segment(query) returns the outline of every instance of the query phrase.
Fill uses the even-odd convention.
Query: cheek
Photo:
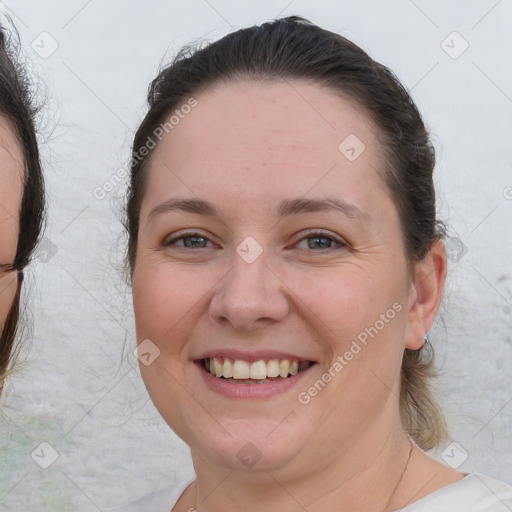
[[[0,333],[2,332],[5,324],[6,319],[12,305],[14,298],[16,294],[17,286],[17,276],[16,272],[12,272],[7,274],[0,278]]]
[[[172,351],[186,343],[186,337],[193,329],[197,316],[205,305],[205,301],[214,280],[211,270],[186,269],[167,262],[154,263],[141,260],[135,268],[133,282],[133,300],[138,342],[148,338],[158,346],[162,352]]]
[[[307,272],[296,269],[287,273],[286,283],[298,299],[297,304],[305,305],[304,314],[308,313],[311,322],[315,324],[325,340],[330,340],[331,349],[336,352],[344,350],[346,345],[359,336],[364,340],[364,333],[376,325],[379,335],[403,329],[405,307],[404,278],[369,263],[347,263],[335,268],[317,268]]]
[[[322,303],[333,305],[324,312],[328,316],[325,321],[332,326],[332,330],[337,336],[330,336],[333,351],[343,377],[336,382],[345,391],[350,391],[347,405],[356,407],[360,399],[369,409],[381,407],[391,389],[395,389],[403,355],[405,330],[407,316],[404,302],[403,285],[386,273],[371,272],[371,277],[361,272],[346,275],[329,283],[330,297],[324,290],[324,295],[329,299]]]
[[[317,401],[318,407],[326,416],[337,415],[342,411],[348,422],[352,421],[354,427],[379,413],[391,393],[399,393],[397,388],[404,347],[404,336],[407,317],[404,299],[404,282],[390,274],[349,264],[340,269],[301,275],[300,286],[296,286],[299,303],[303,303],[309,317],[308,323],[314,327],[330,357],[324,362],[323,375],[329,379],[328,392],[319,394]],[[289,276],[291,282],[299,278],[298,273],[295,277]],[[338,406],[333,409],[333,402]]]

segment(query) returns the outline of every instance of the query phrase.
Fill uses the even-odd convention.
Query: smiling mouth
[[[213,376],[235,384],[262,384],[291,378],[304,371],[310,367],[314,363],[310,361],[306,361],[283,359],[271,359],[267,361],[261,360],[250,362],[243,360],[219,357],[201,359],[200,361],[204,370]]]

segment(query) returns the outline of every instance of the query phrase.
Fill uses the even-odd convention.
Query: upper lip
[[[198,356],[192,359],[197,360],[215,358],[227,358],[233,360],[243,360],[249,362],[253,362],[261,360],[268,361],[274,359],[280,360],[301,361],[306,361],[315,362],[315,360],[306,356],[301,356],[294,354],[280,351],[270,350],[245,351],[238,349],[229,349],[212,349],[205,352]]]

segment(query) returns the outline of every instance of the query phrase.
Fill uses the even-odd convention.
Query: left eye
[[[205,237],[198,234],[194,235],[182,236],[163,243],[164,246],[176,245],[181,247],[190,248],[203,248],[207,247],[207,243],[210,241]]]
[[[340,240],[335,239],[335,238],[322,233],[312,233],[305,237],[300,240],[296,247],[303,249],[330,249],[336,246],[346,246],[346,244]],[[306,246],[302,245],[300,244],[304,244],[305,242]]]

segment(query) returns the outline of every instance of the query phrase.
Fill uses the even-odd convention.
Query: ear
[[[417,350],[423,346],[425,336],[432,326],[442,299],[444,284],[446,278],[447,266],[445,246],[441,240],[437,240],[423,260],[415,265],[415,272],[408,304],[408,316],[405,340],[405,348],[412,350]]]

